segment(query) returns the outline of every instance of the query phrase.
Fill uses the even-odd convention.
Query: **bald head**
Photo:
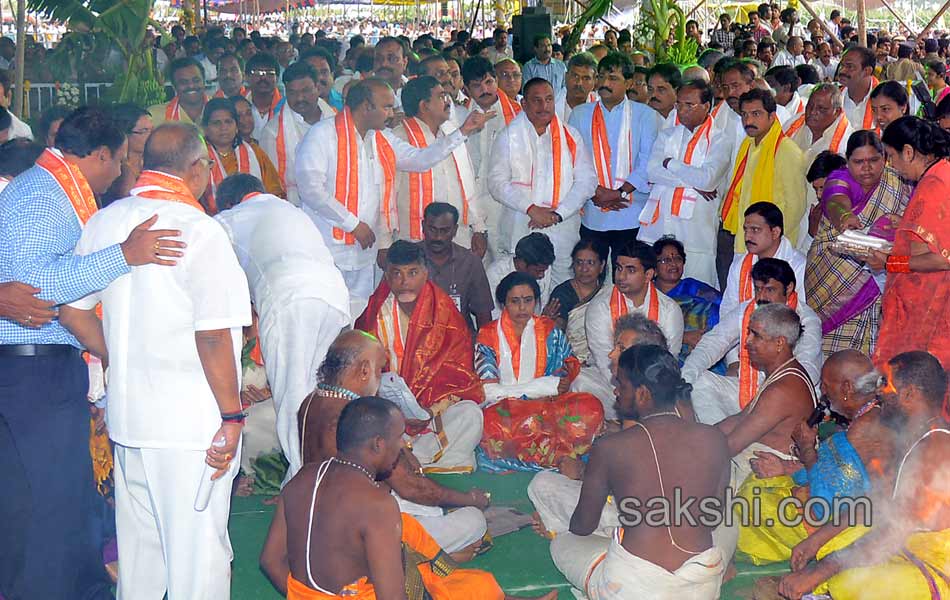
[[[376,394],[379,386],[379,377],[386,358],[385,350],[377,338],[369,333],[358,330],[349,330],[340,334],[331,345],[323,362],[318,371],[318,380],[323,384],[342,387],[363,396]]]
[[[854,349],[845,349],[837,352],[833,354],[825,361],[824,368],[834,370],[841,379],[853,383],[862,376],[874,371],[874,367],[869,357]]]
[[[824,363],[821,374],[821,391],[831,402],[832,407],[838,412],[850,418],[854,418],[855,414],[868,402],[875,398],[878,386],[878,374],[869,358],[856,350],[848,349],[833,353]]]
[[[684,70],[682,76],[682,81],[693,80],[702,80],[709,84],[710,80],[709,74],[706,69],[698,65],[694,65]]]
[[[207,155],[197,128],[193,125],[179,122],[169,122],[161,125],[153,130],[145,145],[143,157],[143,168],[149,170],[155,170],[175,175],[184,178],[192,165],[200,158]]]

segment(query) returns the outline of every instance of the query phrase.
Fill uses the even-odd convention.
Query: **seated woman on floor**
[[[682,242],[672,237],[662,237],[652,245],[657,257],[657,265],[654,285],[662,292],[677,302],[682,310],[684,321],[683,346],[679,356],[681,363],[704,334],[719,322],[719,310],[722,294],[710,285],[696,279],[683,277],[686,260],[685,248]]]
[[[482,327],[477,336],[475,368],[484,385],[484,429],[481,448],[490,460],[513,459],[541,467],[556,466],[564,456],[576,457],[586,452],[603,422],[603,407],[595,396],[585,393],[568,393],[571,383],[581,368],[563,331],[557,328],[552,319],[534,314],[535,306],[541,296],[537,280],[516,271],[502,279],[496,290],[497,303],[503,307],[501,318]]]

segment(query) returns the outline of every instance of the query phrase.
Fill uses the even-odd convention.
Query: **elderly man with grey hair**
[[[244,416],[238,390],[243,327],[252,323],[247,281],[223,228],[203,210],[196,199],[208,185],[210,161],[197,129],[191,124],[167,123],[155,128],[144,147],[144,169],[127,197],[99,210],[86,224],[74,253],[87,255],[121,241],[141,222],[156,214],[158,226],[179,231],[188,251],[172,268],[135,267],[104,289],[62,308],[61,320],[92,353],[109,360],[109,391],[106,415],[115,455],[116,524],[121,567],[118,582],[118,597],[229,599],[231,551],[227,529],[232,481],[238,471]],[[100,302],[108,319],[101,324],[94,311]]]

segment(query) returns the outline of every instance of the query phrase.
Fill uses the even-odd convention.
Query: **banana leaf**
[[[608,12],[612,5],[612,0],[591,0],[584,11],[579,17],[564,44],[564,51],[565,55],[570,54],[576,47],[580,40],[582,33],[588,24],[597,20],[605,16]]]

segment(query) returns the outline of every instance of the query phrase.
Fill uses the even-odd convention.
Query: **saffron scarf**
[[[632,154],[632,103],[624,98],[619,109],[623,111],[617,145],[616,152],[611,151],[604,112],[605,108],[602,102],[598,101],[593,111],[591,131],[592,143],[592,151],[599,184],[607,189],[614,189],[622,184],[633,169]]]
[[[724,229],[734,234],[738,231],[739,223],[740,202],[745,190],[749,190],[749,197],[756,199],[767,199],[772,197],[776,164],[775,159],[778,149],[785,136],[777,119],[773,119],[772,125],[760,145],[759,157],[749,183],[745,181],[746,168],[755,138],[748,136],[744,139],[740,147],[730,185],[722,206],[721,215]]]
[[[167,104],[165,112],[165,121],[180,121],[180,109],[179,98],[177,95]],[[203,95],[202,100],[203,105],[207,104],[208,99],[207,95]]]
[[[409,173],[409,235],[411,240],[418,241],[422,239],[421,223],[424,210],[433,200],[433,183],[432,170],[420,173]],[[455,148],[452,152],[452,158],[461,193],[462,213],[461,218],[463,226],[469,224],[469,199],[475,188],[473,169],[464,144]],[[409,144],[417,148],[426,148],[435,137],[426,125],[413,116],[402,121]],[[447,133],[447,124],[443,124],[440,129],[443,133]]]
[[[277,89],[275,89],[272,98],[270,106],[268,110],[267,117],[268,120],[272,118],[278,105],[279,105],[283,98]],[[248,98],[256,112],[262,117],[265,115],[261,112],[253,102],[253,94],[250,94]]]
[[[98,209],[94,193],[78,166],[71,164],[64,159],[62,152],[54,148],[46,148],[36,161],[36,165],[47,171],[55,180],[67,196],[81,225],[85,225],[91,217]]]
[[[154,170],[143,170],[130,191],[131,195],[143,198],[183,203],[193,207],[201,212],[205,212],[204,207],[200,204],[182,179],[176,176]]]
[[[496,355],[501,381],[508,381],[516,383],[528,381],[544,376],[547,363],[547,338],[553,326],[553,322],[543,317],[533,317],[526,326],[520,338],[515,331],[514,325],[507,311],[503,310],[500,319],[479,331],[478,341],[492,348]],[[521,371],[524,366],[530,373]]]
[[[756,302],[750,301],[746,307],[743,316],[739,347],[739,401],[740,409],[744,409],[757,395],[759,387],[758,372],[751,363],[746,345],[746,339],[752,314],[757,307]],[[787,306],[797,311],[798,301],[797,293],[792,292],[787,301]]]
[[[336,168],[334,193],[336,200],[355,216],[359,217],[359,170],[360,152],[357,139],[358,134],[349,108],[345,108],[334,117],[337,140]],[[382,202],[387,228],[392,229],[392,224],[390,220],[392,196],[394,186],[396,167],[395,155],[391,146],[381,131],[375,131],[373,137],[375,144],[375,157],[383,172],[384,187]],[[341,228],[333,227],[333,239],[346,245],[356,244],[356,238],[352,233],[344,232]]]
[[[296,113],[285,103],[280,109],[277,116],[278,122],[275,147],[276,165],[280,179],[284,188],[288,189],[287,177],[288,161],[288,156],[292,156],[301,140],[297,126],[293,121]],[[322,98],[318,98],[318,104],[321,110],[321,120],[332,118],[337,114],[337,110],[325,102]],[[305,124],[308,129],[310,124]]]
[[[249,98],[250,94],[246,87],[242,85],[238,93],[241,97]],[[212,97],[215,98],[229,98],[229,96],[226,96],[223,91],[219,88]]]
[[[671,215],[683,219],[691,219],[698,195],[694,188],[678,187],[672,188],[662,185],[654,184],[651,195],[639,217],[641,226],[651,225],[657,222],[660,216],[661,204],[668,202]],[[669,136],[666,141],[664,150],[666,156],[678,157],[682,156],[682,162],[687,165],[702,164],[705,160],[710,147],[713,119],[708,117],[694,132],[683,150],[682,145],[683,136],[675,134]]]
[[[846,115],[842,112],[837,121],[828,150],[837,154],[849,126]],[[786,137],[792,138],[802,129],[805,124],[805,116],[803,115],[793,121],[784,132]],[[806,145],[803,150],[808,150],[809,146],[815,144],[818,140],[812,140],[811,143]],[[801,147],[804,142],[800,143],[796,142]]]
[[[573,182],[573,171],[576,158],[576,142],[566,127],[557,116],[553,117],[544,134],[540,136],[526,116],[522,113],[517,116],[502,133],[507,136],[512,159],[511,166],[513,185],[528,188],[532,205],[556,209]]]
[[[871,79],[871,83],[867,97],[865,99],[865,108],[862,123],[862,129],[876,129],[874,126],[873,112],[870,100],[870,95],[879,83],[878,79],[872,75]]]
[[[633,303],[614,285],[609,302],[611,317],[611,328],[619,317],[629,313]],[[659,306],[658,293],[652,282],[648,284],[646,296],[648,303],[647,318],[652,321],[658,323],[659,319]]]
[[[211,162],[209,184],[205,194],[212,212],[217,212],[215,196],[217,188],[226,177],[231,174],[227,172],[221,156],[210,142],[206,143]],[[253,148],[246,142],[242,142],[235,150],[237,161],[237,172],[254,175],[259,179],[263,179],[261,167]]]
[[[509,125],[516,116],[522,112],[522,107],[517,103],[511,99],[503,92],[498,92],[498,99],[501,106],[503,117],[506,125]]]

